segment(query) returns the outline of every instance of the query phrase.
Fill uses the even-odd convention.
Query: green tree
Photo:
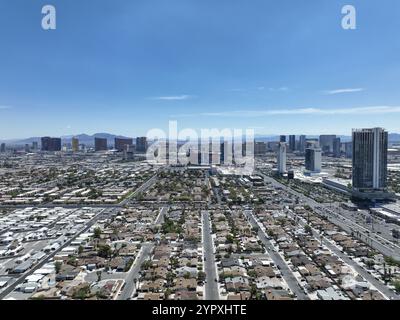
[[[205,272],[201,271],[198,273],[198,281],[205,281],[206,277],[206,276]]]
[[[99,239],[101,235],[102,231],[100,228],[95,228],[94,231],[94,238]]]
[[[108,245],[100,245],[98,249],[98,255],[101,257],[105,258],[109,258],[111,256],[112,252],[112,250],[110,246]]]
[[[61,272],[62,262],[58,261],[57,261],[55,263],[55,268],[56,274],[59,274],[60,270]]]

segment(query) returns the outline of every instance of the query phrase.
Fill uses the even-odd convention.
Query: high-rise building
[[[341,156],[341,139],[338,137],[334,139],[333,148],[333,156],[336,158],[340,158]]]
[[[305,145],[305,149],[310,148],[318,148],[319,146],[319,140],[317,139],[306,139]]]
[[[72,151],[74,152],[78,152],[79,150],[79,140],[76,138],[72,138]]]
[[[286,141],[286,135],[281,135],[280,137],[280,141],[281,143],[285,143]]]
[[[347,142],[345,143],[344,144],[344,150],[346,158],[350,159],[352,158],[353,150],[353,143],[351,142]]]
[[[333,153],[333,147],[335,138],[336,140],[336,135],[321,135],[319,140],[320,144],[320,147],[324,153]]]
[[[107,143],[107,139],[105,138],[99,138],[95,137],[95,150],[96,152],[103,151],[107,151],[108,149]]]
[[[32,144],[32,149],[33,151],[37,151],[38,149],[38,142],[37,141],[33,141]]]
[[[360,192],[383,191],[387,188],[387,165],[388,143],[388,132],[381,128],[375,128],[371,129],[357,129],[352,132],[353,149],[352,162],[352,175],[353,189]]]
[[[6,147],[5,143],[1,143],[0,150],[1,153],[5,153],[6,149]]]
[[[286,173],[287,152],[286,151],[287,147],[286,143],[281,142],[279,145],[277,160],[278,172],[281,174]]]
[[[267,151],[267,146],[265,142],[256,142],[254,148],[255,148],[255,152],[254,150],[256,156],[265,155]]]
[[[128,146],[132,146],[133,144],[133,139],[129,138],[115,138],[115,149],[121,152],[128,149],[127,148]]]
[[[305,166],[306,170],[311,172],[314,173],[319,173],[321,172],[322,164],[322,152],[320,148],[314,148],[316,147],[312,148],[307,148],[305,152]]]
[[[126,161],[130,161],[134,160],[134,150],[132,146],[133,145],[128,145],[124,151],[123,152],[124,154],[123,159]]]
[[[299,139],[299,151],[304,153],[306,148],[306,137],[305,135],[301,135]]]
[[[61,151],[61,138],[42,137],[41,140],[41,150],[44,151],[51,151],[49,152]]]
[[[25,151],[27,153],[31,152],[30,151],[30,147],[29,144],[25,144],[24,152]]]
[[[147,151],[148,147],[147,137],[137,137],[136,140],[136,151],[139,152],[145,153]]]
[[[296,150],[296,136],[294,135],[290,135],[289,138],[289,149],[292,153],[293,152]]]

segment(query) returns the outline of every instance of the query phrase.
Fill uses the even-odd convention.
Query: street
[[[214,246],[212,237],[211,232],[211,224],[208,211],[202,211],[203,231],[203,251],[205,261],[204,262],[204,269],[206,274],[205,295],[205,300],[218,300],[219,298],[218,282],[216,282],[217,276],[215,261],[214,250]]]

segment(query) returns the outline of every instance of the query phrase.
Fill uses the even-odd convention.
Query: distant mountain
[[[66,144],[71,143],[73,137],[78,139],[80,144],[84,144],[88,146],[94,146],[94,138],[103,138],[107,139],[108,145],[114,145],[114,138],[128,138],[124,136],[105,133],[97,133],[93,135],[82,134],[63,136],[61,137],[62,141],[62,144]],[[40,145],[41,137],[29,137],[31,138],[16,140],[5,140],[1,142],[11,145],[20,145],[31,144],[34,142],[38,142]]]
[[[71,143],[71,142],[74,137],[78,139],[80,144],[84,144],[88,146],[93,146],[95,138],[100,138],[107,139],[108,146],[109,145],[114,145],[114,142],[115,138],[128,138],[120,135],[116,135],[107,133],[97,133],[93,135],[82,134],[71,136],[65,136],[61,137],[62,139],[62,143]]]
[[[393,133],[389,134],[389,142],[400,142],[400,134],[396,133]]]
[[[74,135],[62,136],[62,144],[71,143],[73,137],[78,138],[80,143],[89,146],[94,146],[94,138],[105,138],[110,146],[114,144],[114,138],[128,138],[124,136],[107,133],[97,133],[93,135],[83,134]],[[4,140],[0,140],[0,142],[4,142],[9,145],[19,145],[32,144],[32,142],[38,142],[40,145],[41,137],[32,137],[24,139]],[[279,141],[279,135],[255,135],[255,140],[257,141],[268,142]],[[389,142],[391,143],[400,142],[400,133],[389,133]],[[346,142],[351,141],[351,136],[342,135],[338,135],[341,139],[342,142]],[[318,138],[320,136],[315,135],[307,135],[307,139]],[[296,135],[298,140],[299,135]]]

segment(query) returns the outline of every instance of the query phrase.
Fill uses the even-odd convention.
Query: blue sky
[[[326,133],[349,134],[353,127],[382,126],[393,132],[400,132],[400,2],[396,0],[309,0],[305,1],[289,0],[95,0],[68,1],[64,0],[1,0],[0,5],[0,139],[19,138],[33,136],[107,132],[131,136],[144,135],[150,128],[167,128],[169,120],[177,120],[179,128],[255,128],[257,134],[313,134]],[[51,3],[57,8],[57,31],[44,31],[41,27],[41,7]],[[351,3],[357,8],[357,30],[342,30],[341,25],[341,7]]]

